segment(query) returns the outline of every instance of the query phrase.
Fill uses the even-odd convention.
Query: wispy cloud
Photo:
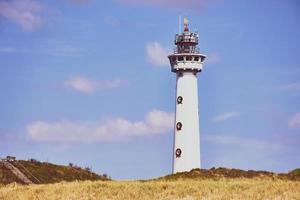
[[[214,155],[209,158],[213,166],[231,167],[245,169],[258,168],[267,170],[268,168],[272,167],[273,163],[276,159],[281,158],[283,154],[291,151],[292,147],[282,143],[281,141],[275,141],[268,138],[260,138],[254,137],[250,138],[227,134],[211,134],[204,136],[202,141],[211,146],[212,149],[211,152]],[[293,156],[296,158],[298,156]]]
[[[300,112],[295,114],[289,119],[288,123],[288,126],[291,128],[300,128]]]
[[[227,120],[234,117],[240,116],[240,113],[235,111],[231,111],[231,112],[222,113],[214,117],[213,117],[212,121],[216,123],[219,122]]]
[[[20,142],[24,141],[24,135],[20,134],[15,131],[10,130],[6,131],[0,130],[0,141],[11,144],[14,143],[14,144]]]
[[[68,0],[69,2],[79,5],[85,5],[91,2],[93,0]]]
[[[40,55],[52,56],[57,57],[77,57],[85,55],[90,52],[85,49],[81,49],[83,48],[68,41],[60,40],[55,40],[49,39],[51,40],[40,40],[37,45],[34,46],[34,48],[29,48],[25,46],[16,45],[10,46],[0,46],[0,53],[5,54],[33,54],[37,56]]]
[[[108,119],[100,122],[87,122],[65,121],[51,123],[43,121],[37,121],[33,122],[27,126],[27,135],[30,139],[35,141],[56,142],[86,142],[109,141],[113,141],[126,140],[135,137],[141,136],[163,134],[167,133],[173,129],[174,114],[159,110],[154,110],[145,115],[145,120],[139,121],[131,121],[120,117]]]
[[[146,60],[156,66],[165,66],[169,65],[169,62],[167,57],[169,53],[169,50],[161,45],[161,44],[157,42],[154,42],[146,44],[146,49],[145,47],[146,53]]]
[[[94,83],[88,79],[83,77],[74,77],[70,79],[65,81],[64,83],[65,85],[66,86],[74,90],[85,93],[93,93],[95,91],[96,87]]]
[[[39,1],[29,0],[4,0],[0,1],[0,16],[1,16],[16,23],[21,26],[23,30],[28,31],[33,31],[42,26],[43,24],[42,14],[45,10],[45,8]]]
[[[84,93],[91,94],[97,91],[97,90],[101,90],[114,89],[120,87],[125,84],[127,83],[127,81],[119,79],[109,80],[92,80],[88,78],[81,76],[75,76],[71,78],[65,81],[64,80],[64,85],[69,88],[76,91]]]
[[[293,83],[287,84],[280,87],[281,90],[290,91],[300,91],[300,82],[295,82]]]
[[[159,6],[171,8],[181,9],[187,9],[195,11],[203,10],[202,9],[207,6],[207,4],[212,3],[210,2],[214,2],[217,0],[184,0],[186,1],[178,0],[117,0],[120,2],[126,4],[138,4],[142,5]]]
[[[42,41],[40,48],[42,49],[40,53],[47,55],[58,57],[78,57],[87,53],[86,50],[84,50],[76,45],[68,41],[52,40]],[[38,53],[40,52],[35,52]]]
[[[284,148],[285,147],[280,144],[274,143],[275,142],[266,141],[258,139],[250,138],[243,138],[241,137],[224,135],[210,134],[204,138],[204,140],[212,143],[219,144],[228,145],[250,149],[254,149],[263,151],[266,150],[267,152],[274,151],[272,152],[278,151]]]

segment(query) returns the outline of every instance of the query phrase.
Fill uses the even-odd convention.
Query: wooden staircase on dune
[[[3,163],[4,167],[5,167],[9,170],[24,183],[27,184],[34,184],[29,178],[16,167],[11,163],[8,161],[4,160],[0,161]]]

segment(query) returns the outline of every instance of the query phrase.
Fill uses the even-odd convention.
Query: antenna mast
[[[181,32],[181,15],[179,15],[179,20],[178,27],[179,25],[178,30],[178,34],[182,33]]]

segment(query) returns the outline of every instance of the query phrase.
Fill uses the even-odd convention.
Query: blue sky
[[[171,173],[172,165],[172,127],[175,97],[175,74],[171,73],[166,55],[172,51],[174,34],[178,32],[178,16],[188,16],[191,28],[200,34],[200,51],[208,56],[203,71],[199,76],[199,100],[201,136],[201,161],[204,168],[223,166],[224,167],[286,172],[300,166],[300,39],[300,3],[295,0],[265,0],[261,1],[231,0],[182,0],[119,0],[107,1],[85,0],[57,0],[49,1],[19,0],[0,0],[0,156],[13,155],[20,159],[35,158],[39,160],[62,164],[74,163],[83,166],[88,166],[98,173],[106,173],[116,179],[140,179],[157,177]]]

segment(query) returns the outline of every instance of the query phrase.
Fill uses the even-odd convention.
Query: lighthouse
[[[198,94],[197,73],[202,71],[203,62],[206,56],[200,53],[198,46],[199,38],[198,34],[193,32],[189,29],[188,20],[184,17],[184,28],[183,32],[175,35],[175,48],[173,54],[168,56],[171,66],[171,71],[176,73],[176,97],[175,102],[176,106],[174,132],[173,169],[173,173],[188,171],[192,169],[201,167],[200,158],[200,138],[199,123],[198,100]]]

